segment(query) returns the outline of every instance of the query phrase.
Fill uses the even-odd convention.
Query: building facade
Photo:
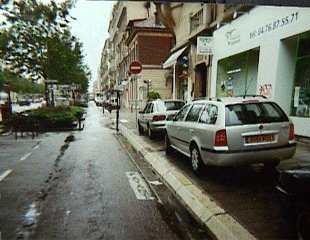
[[[241,5],[230,5],[195,3],[172,3],[168,4],[157,4],[157,10],[165,25],[171,30],[175,37],[175,46],[172,48],[170,57],[166,61],[163,66],[171,69],[174,84],[172,97],[182,99],[189,102],[196,98],[210,96],[211,89],[212,55],[205,55],[197,54],[197,39],[202,36],[212,37],[213,33],[221,22],[226,21],[231,21],[234,13],[241,10],[246,11],[252,7]]]
[[[154,91],[159,93],[162,99],[170,99],[172,95],[172,82],[164,77],[170,72],[162,68],[162,64],[169,55],[172,44],[172,35],[158,20],[155,16],[144,20],[134,20],[129,23],[127,27],[129,34],[126,43],[129,49],[129,52],[127,60],[129,64],[134,60],[141,63],[143,69],[139,76],[135,76],[131,75],[129,79],[128,95],[129,105],[131,107],[136,106],[135,100],[139,101],[138,105],[141,109],[145,104],[148,98],[148,91]]]
[[[164,60],[168,56],[172,46],[171,42],[172,36],[163,25],[155,21],[156,6],[150,2],[117,1],[113,8],[109,28],[109,44],[104,45],[107,50],[103,50],[102,55],[102,60],[99,72],[101,81],[103,84],[103,88],[106,92],[107,98],[114,97],[115,93],[112,89],[122,90],[122,105],[128,108],[136,105],[135,101],[139,101],[139,108],[143,107],[144,103],[147,99],[147,91],[153,90],[159,92],[162,98],[171,98],[171,88],[165,77],[167,70],[163,70],[161,66]],[[129,71],[129,65],[133,60],[140,61],[143,65],[143,70],[139,77],[138,84],[135,85],[135,80],[131,75]],[[108,59],[108,63],[106,63],[105,59]],[[103,56],[107,53],[107,57]]]
[[[211,96],[233,96],[249,94],[256,94],[263,95],[277,102],[291,117],[295,125],[295,134],[310,137],[310,117],[309,113],[310,97],[310,8],[257,6],[238,18],[225,24],[213,33],[214,39],[214,52],[212,63]]]

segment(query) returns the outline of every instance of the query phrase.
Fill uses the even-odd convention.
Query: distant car
[[[18,104],[21,106],[28,106],[32,103],[31,102],[27,97],[21,96],[22,97],[18,97]]]
[[[191,158],[192,167],[194,172],[200,173],[204,165],[229,166],[263,163],[269,167],[274,167],[282,160],[291,158],[294,154],[296,149],[296,142],[294,138],[294,126],[292,122],[282,109],[275,102],[259,97],[228,97],[230,98],[211,99],[195,101],[183,107],[173,120],[167,123],[166,127],[165,142],[167,154],[171,153],[171,149],[175,149]]]
[[[103,97],[96,97],[95,100],[96,106],[103,106],[103,101],[104,103]]]
[[[138,117],[138,129],[140,134],[143,134],[145,130],[147,130],[149,138],[152,139],[156,132],[162,132],[164,131],[167,120],[172,119],[177,112],[185,105],[184,101],[180,100],[162,100],[158,99],[158,100],[151,101],[145,106],[144,110],[139,112]]]

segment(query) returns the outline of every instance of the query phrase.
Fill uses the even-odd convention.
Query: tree
[[[88,80],[90,77],[90,71],[87,66],[83,65],[83,57],[81,49],[82,48],[82,44],[72,40],[72,38],[68,32],[67,32],[60,36],[55,36],[51,39],[50,44],[49,56],[50,60],[43,63],[43,72],[49,72],[48,68],[52,66],[52,71],[50,71],[50,79],[57,79],[59,84],[69,84],[73,83],[77,84],[81,84],[82,92],[86,92],[88,85]]]
[[[149,101],[150,100],[162,99],[161,98],[161,97],[159,93],[154,91],[150,91],[148,94]]]
[[[12,0],[0,0],[0,7],[6,19],[2,24],[0,31],[0,57],[8,68],[20,75],[30,77],[34,83],[39,79],[56,79],[61,83],[77,83],[82,85],[83,90],[87,88],[88,79],[90,74],[88,68],[82,63],[83,57],[81,50],[82,45],[70,32],[69,24],[70,20],[74,18],[69,15],[69,11],[75,4],[75,0],[67,0],[59,4],[52,1],[48,4],[44,4],[35,0],[26,0],[22,1]]]
[[[4,84],[8,84],[10,88],[10,90],[19,93],[26,93],[33,94],[37,93],[40,94],[44,94],[45,89],[44,88],[44,84],[35,83],[33,82],[29,79],[25,79],[12,72],[7,69],[2,69],[4,70],[0,72],[0,91],[3,90],[3,86]]]

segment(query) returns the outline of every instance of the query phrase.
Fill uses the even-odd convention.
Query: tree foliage
[[[45,90],[45,88],[44,84],[33,82],[29,79],[24,79],[10,71],[6,69],[4,69],[0,74],[0,91],[5,89],[4,88],[4,84],[9,84],[10,88],[10,90],[19,93],[28,93],[33,94],[37,93],[40,94],[44,94]]]
[[[82,45],[76,37],[71,34],[69,23],[74,18],[70,16],[69,11],[75,4],[75,0],[67,0],[58,4],[52,0],[48,5],[36,0],[26,0],[22,1],[16,0],[0,0],[0,9],[6,20],[1,23],[0,32],[0,57],[3,61],[6,67],[20,75],[30,77],[34,82],[40,79],[56,79],[60,84],[67,83],[76,83],[82,85],[82,90],[86,91],[88,79],[90,75],[90,71],[83,63],[83,56],[81,51]]]
[[[162,99],[161,98],[161,97],[159,93],[154,91],[150,91],[148,94],[149,101],[150,100]]]

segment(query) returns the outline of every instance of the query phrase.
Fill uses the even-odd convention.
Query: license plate
[[[275,135],[273,134],[269,134],[267,135],[260,135],[248,136],[246,140],[247,143],[256,143],[267,142],[271,142],[275,140]]]

